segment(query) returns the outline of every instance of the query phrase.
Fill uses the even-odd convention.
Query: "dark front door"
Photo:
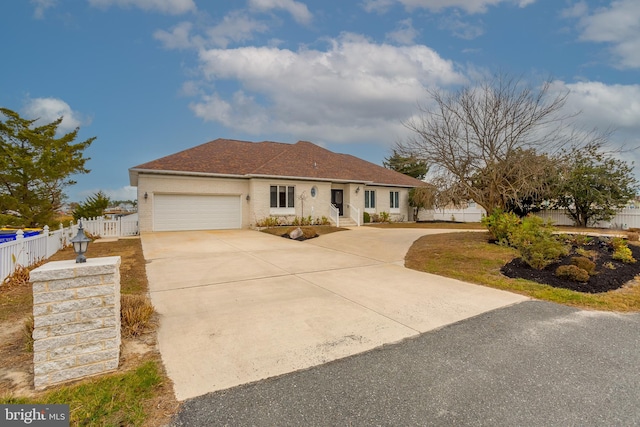
[[[331,202],[339,211],[339,215],[343,217],[343,190],[338,190],[332,189],[331,192]]]

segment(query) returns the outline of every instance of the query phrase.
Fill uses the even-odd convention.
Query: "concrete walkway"
[[[361,227],[349,231],[334,233],[304,242],[297,242],[249,230],[160,233],[143,234],[142,240],[152,301],[160,315],[159,346],[169,377],[173,380],[176,397],[180,400],[321,364],[394,342],[501,307],[527,300],[522,296],[403,268],[403,258],[413,241],[425,234],[452,231],[417,229],[381,229]]]

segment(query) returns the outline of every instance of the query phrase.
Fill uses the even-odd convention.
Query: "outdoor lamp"
[[[84,254],[87,250],[90,240],[85,234],[82,226],[82,222],[80,221],[77,235],[70,240],[73,245],[74,251],[77,254],[76,263],[82,263],[86,262],[86,258]]]

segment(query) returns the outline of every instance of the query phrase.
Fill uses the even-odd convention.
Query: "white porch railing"
[[[330,218],[336,225],[336,227],[339,227],[339,209],[333,204],[331,204],[330,207]]]
[[[349,208],[350,218],[354,220],[359,228],[360,224],[361,226],[361,221],[362,219],[361,214],[359,209],[349,203],[347,203],[347,207]]]

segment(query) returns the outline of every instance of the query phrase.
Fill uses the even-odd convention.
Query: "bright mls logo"
[[[69,427],[69,405],[59,404],[53,405],[0,405],[0,426],[14,426],[25,425],[53,427]]]

